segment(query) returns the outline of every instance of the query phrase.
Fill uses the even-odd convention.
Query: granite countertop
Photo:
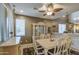
[[[11,38],[11,39],[7,41],[2,43],[1,45],[0,43],[0,47],[4,46],[8,46],[17,45],[20,43],[21,37],[15,37]]]

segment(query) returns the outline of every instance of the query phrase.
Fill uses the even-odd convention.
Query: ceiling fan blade
[[[45,12],[45,10],[37,10],[40,12]]]
[[[43,16],[46,16],[48,14],[43,14]]]
[[[52,16],[55,16],[55,13],[52,13]]]
[[[38,8],[33,8],[34,10],[38,10]]]
[[[49,8],[53,8],[53,3],[51,3],[49,4],[48,5]]]
[[[53,10],[55,11],[53,12],[58,12],[64,9],[62,8],[57,8]]]
[[[39,12],[45,12],[45,10],[40,10],[37,8],[33,8],[33,9],[38,11]]]

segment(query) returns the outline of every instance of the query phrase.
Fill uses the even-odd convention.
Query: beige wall
[[[66,17],[61,17],[54,20],[56,21],[56,22],[60,24],[65,24],[67,20]]]
[[[42,22],[49,23],[53,23],[53,21],[52,20],[39,18],[26,16],[20,15],[15,15],[15,18],[21,19],[25,19],[26,21],[26,36],[28,40],[29,40],[33,39],[31,38],[32,36],[32,23]]]

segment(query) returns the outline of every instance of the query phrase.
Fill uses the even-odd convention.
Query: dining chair
[[[67,44],[68,54],[70,54],[70,52],[72,41],[71,37],[68,37],[67,42]]]
[[[44,51],[43,47],[39,45],[36,41],[37,40],[41,39],[40,38],[40,36],[33,36],[33,42],[35,53],[35,54],[40,55],[44,55]]]
[[[69,54],[71,43],[71,39],[68,35],[67,37],[65,37],[62,43],[63,43],[62,46],[61,51],[62,49],[62,54],[64,55],[65,53],[65,55]]]
[[[58,41],[54,44],[57,45],[52,49],[48,50],[48,54],[51,55],[61,55],[68,54],[68,50],[70,45],[69,44],[71,43],[67,41],[67,37],[66,39],[61,38],[63,39],[56,40]]]
[[[46,39],[51,39],[51,34],[47,33],[45,36]]]
[[[57,53],[55,54],[60,55],[62,54],[62,49],[61,49],[63,45],[63,39],[59,39],[57,43],[58,49],[57,48]]]
[[[67,41],[68,40],[64,39],[61,44],[62,44],[61,47],[61,54],[63,55],[68,53],[67,48]]]
[[[64,46],[63,38],[59,37],[62,38],[56,41],[58,41],[57,44],[57,50],[56,55],[62,55],[63,50]]]
[[[39,38],[40,36],[40,39],[45,39],[45,34],[40,34]]]
[[[58,42],[60,40],[55,41],[54,45],[55,44],[52,49],[49,49],[48,52],[49,55],[60,55],[61,51],[60,47],[61,47]]]

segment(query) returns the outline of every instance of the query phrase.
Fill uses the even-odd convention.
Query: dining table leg
[[[48,55],[48,52],[47,54],[48,50],[49,49],[44,49],[45,55]]]

